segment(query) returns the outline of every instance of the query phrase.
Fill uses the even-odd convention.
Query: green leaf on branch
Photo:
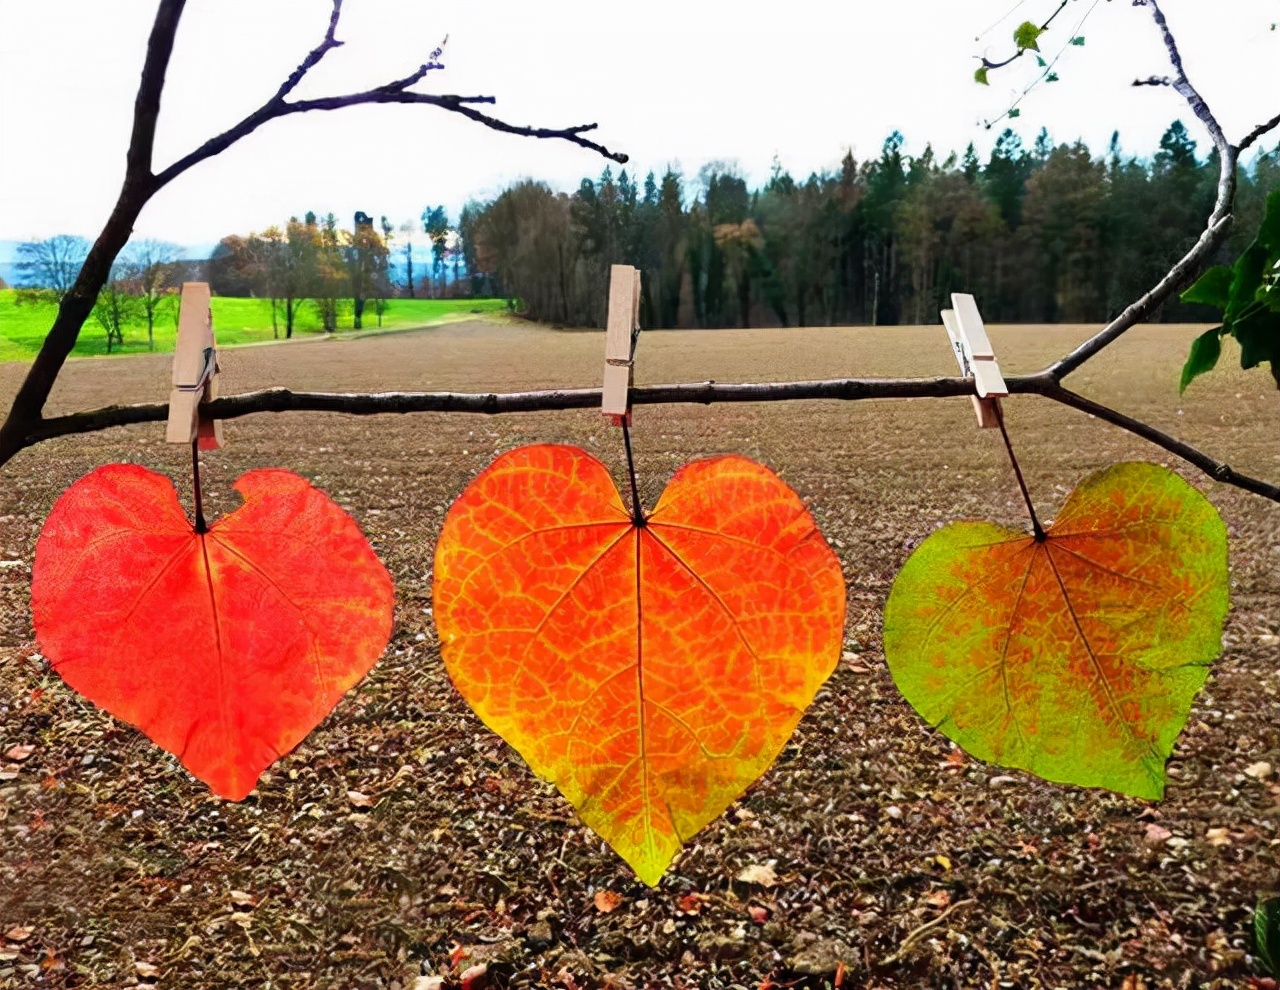
[[[1188,303],[1198,303],[1225,309],[1228,303],[1234,271],[1225,265],[1217,265],[1208,270],[1190,287],[1181,294],[1181,300]]]
[[[1084,36],[1076,36],[1070,39],[1069,44],[1075,46],[1084,46],[1085,42]]]
[[[1039,52],[1038,37],[1043,33],[1043,29],[1031,21],[1025,21],[1014,30],[1014,43],[1021,49],[1027,49]]]
[[[1241,347],[1241,367],[1247,370],[1255,367],[1264,362],[1270,362],[1274,369],[1280,365],[1280,314],[1265,309],[1251,314],[1246,318],[1237,320],[1234,325],[1234,334]]]
[[[974,78],[977,83],[984,85],[989,85],[988,78],[988,67],[984,65],[975,71]]]
[[[1209,305],[1223,310],[1222,327],[1213,332],[1219,337],[1229,334],[1241,345],[1241,366],[1247,370],[1267,361],[1280,388],[1280,189],[1268,196],[1264,218],[1255,239],[1231,267],[1219,266],[1210,269],[1181,296],[1182,301]],[[1207,342],[1208,333],[1195,340],[1183,372],[1181,389],[1196,376],[1212,367],[1218,356],[1218,342]]]
[[[1037,66],[1041,68],[1046,68],[1047,64],[1042,56],[1037,55],[1036,58]]]
[[[1046,78],[1046,82],[1049,83],[1055,82],[1059,80],[1059,75],[1055,72],[1050,72]]]
[[[1223,328],[1219,326],[1199,336],[1193,341],[1188,358],[1183,368],[1179,388],[1180,395],[1196,377],[1211,370],[1217,364],[1221,351],[1221,344],[1220,340]]]
[[[1011,108],[1007,113],[1007,115],[1010,119],[1020,117],[1020,109],[1016,108]]]

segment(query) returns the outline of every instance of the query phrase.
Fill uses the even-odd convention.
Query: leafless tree
[[[149,239],[130,243],[124,253],[124,262],[128,267],[133,285],[136,289],[147,328],[149,349],[154,350],[154,325],[161,306],[174,299],[173,266],[179,259],[180,249],[177,245],[164,241]]]
[[[19,246],[16,267],[26,285],[49,290],[60,303],[73,286],[89,251],[90,245],[85,238],[73,235],[59,234],[44,240],[23,243]]]
[[[156,169],[153,152],[164,82],[186,0],[159,0],[148,43],[135,105],[124,179],[114,208],[74,279],[63,293],[54,323],[16,396],[0,431],[0,466],[28,444],[46,421],[42,413],[50,392],[142,210],[156,193],[194,166],[225,151],[269,121],[299,113],[335,110],[358,105],[382,103],[421,104],[459,114],[487,127],[515,135],[566,140],[622,163],[628,159],[583,136],[597,127],[594,123],[554,129],[510,124],[477,108],[496,101],[490,96],[421,93],[412,88],[431,72],[444,67],[432,58],[407,75],[361,92],[307,99],[289,99],[310,70],[342,43],[337,37],[343,0],[334,0],[324,37],[262,105],[233,125],[165,167]]]

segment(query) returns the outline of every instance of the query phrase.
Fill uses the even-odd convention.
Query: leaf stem
[[[1036,513],[1026,484],[1010,440],[1005,424],[1003,411],[997,399],[994,404],[997,422],[1020,489],[1030,517],[1036,542],[1045,542],[1046,534],[1039,521]]]
[[[195,523],[195,532],[202,535],[209,530],[203,513],[201,485],[199,471],[198,448],[199,440],[197,436],[191,443]]]
[[[627,462],[627,466],[632,498],[632,518],[634,525],[642,528],[645,524],[645,518],[641,507],[636,473],[628,425],[624,421],[621,425]]]

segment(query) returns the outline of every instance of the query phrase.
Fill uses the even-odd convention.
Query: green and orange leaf
[[[1149,799],[1163,796],[1166,763],[1212,660],[1218,657],[1228,598],[1226,527],[1209,501],[1172,471],[1146,463],[1125,463],[1091,475],[1072,493],[1043,541],[988,522],[954,522],[928,537],[912,555],[896,579],[885,610],[885,655],[898,688],[923,717],[973,755],[990,762],[1028,770],[1048,780],[1110,789]]]
[[[434,609],[445,665],[456,686],[484,722],[513,746],[537,773],[553,781],[581,815],[650,885],[655,885],[683,843],[716,817],[771,765],[838,660],[846,602],[841,568],[798,496],[768,469],[738,456],[690,463],[677,473],[643,526],[634,524],[603,464],[578,448],[540,444],[503,454],[450,507],[435,554]]]
[[[131,464],[101,466],[71,486],[56,502],[37,543],[32,586],[32,612],[38,643],[54,668],[69,685],[117,717],[134,724],[223,797],[239,801],[253,789],[262,770],[297,745],[377,661],[390,637],[394,596],[390,577],[352,518],[302,477],[283,470],[252,470],[235,483],[245,502],[200,535],[185,517],[169,479]]]

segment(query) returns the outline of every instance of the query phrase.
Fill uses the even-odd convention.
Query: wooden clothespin
[[[972,399],[978,423],[981,428],[993,428],[999,425],[999,398],[1009,395],[973,295],[956,293],[952,295],[953,310],[942,310],[941,315],[962,375],[974,378],[977,394]]]
[[[199,406],[203,400],[217,398],[217,355],[212,325],[209,284],[202,282],[185,282],[181,289],[179,320],[173,367],[166,436],[166,442],[189,444],[198,438],[199,449],[215,449],[222,443],[221,422],[200,417]]]
[[[639,312],[641,288],[641,272],[631,265],[611,265],[610,293],[606,333],[606,350],[602,397],[602,413],[616,426],[630,423],[629,389],[633,378],[633,356],[639,328]]]

